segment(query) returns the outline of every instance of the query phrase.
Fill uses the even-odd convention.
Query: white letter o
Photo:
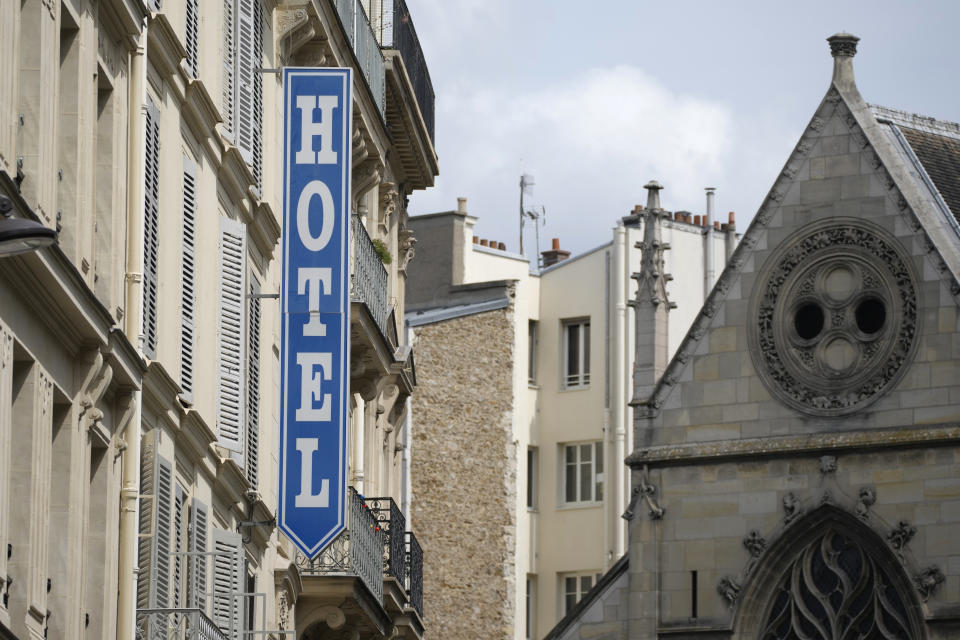
[[[306,248],[312,251],[321,251],[328,243],[332,235],[334,224],[334,207],[332,195],[328,187],[322,181],[314,180],[307,184],[300,195],[297,207],[297,230],[301,241]],[[319,196],[320,198],[322,224],[319,236],[315,237],[311,234],[309,221],[310,201],[313,196]]]

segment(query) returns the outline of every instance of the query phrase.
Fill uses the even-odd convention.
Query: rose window
[[[840,223],[835,219],[786,242],[767,264],[772,265],[758,281],[754,304],[758,324],[750,328],[751,354],[758,371],[773,395],[804,413],[826,416],[850,414],[870,404],[898,380],[915,345],[917,315],[915,282],[907,266],[908,260],[894,240],[883,232],[853,220]]]

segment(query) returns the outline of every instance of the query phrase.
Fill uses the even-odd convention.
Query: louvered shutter
[[[243,465],[244,386],[244,365],[245,269],[246,239],[245,224],[221,217],[220,249],[219,342],[218,385],[219,389],[217,421],[220,445],[233,452],[237,463]]]
[[[183,173],[182,261],[181,278],[181,372],[180,381],[184,396],[189,401],[193,401],[194,371],[196,281],[196,256],[197,164],[190,158],[185,155]]]
[[[257,189],[262,193],[262,176],[263,154],[262,132],[263,110],[263,77],[259,70],[263,62],[263,13],[259,0],[252,0],[254,13],[253,19],[254,35],[252,78],[253,86],[252,115],[252,167],[256,182]]]
[[[239,594],[243,593],[244,579],[242,545],[241,536],[234,532],[212,529],[212,539],[214,555],[213,596],[213,620],[230,640],[240,640],[240,631],[243,619],[243,597]]]
[[[253,131],[254,69],[255,9],[257,4],[255,0],[237,0],[237,34],[236,47],[237,51],[236,68],[236,144],[248,165],[253,165]]]
[[[188,606],[205,610],[206,606],[207,576],[207,556],[194,554],[191,558],[188,592]],[[195,554],[202,554],[207,552],[208,525],[208,513],[207,506],[198,500],[193,500],[191,511],[190,542],[190,551]]]
[[[236,86],[235,81],[237,53],[236,48],[236,29],[234,4],[237,0],[223,0],[223,47],[221,52],[222,58],[222,99],[221,104],[222,110],[224,135],[231,141],[235,141],[235,116]]]
[[[154,501],[156,494],[156,455],[154,442],[156,431],[149,431],[142,437],[139,498],[138,554],[137,608],[149,608],[153,600],[152,589],[154,546]]]
[[[155,442],[155,431],[144,438],[141,463],[140,540],[138,552],[139,570],[137,593],[138,607],[165,608],[170,606],[170,591],[173,513],[173,476],[171,463],[156,453]]]
[[[261,307],[260,300],[257,296],[260,292],[260,284],[255,278],[251,278],[250,285],[251,296],[249,302],[247,392],[246,458],[246,472],[248,481],[253,489],[258,488],[258,457],[260,394],[259,386],[260,382],[260,347]]]
[[[150,11],[156,13],[161,11],[162,7],[162,0],[147,0],[147,5]]]
[[[175,552],[172,559],[173,569],[173,590],[172,607],[183,607],[183,570],[186,566],[185,557],[182,553],[186,551],[185,520],[185,504],[186,496],[183,488],[178,483],[175,488],[173,515],[173,547]]]
[[[158,455],[156,469],[157,473],[156,516],[154,541],[156,554],[154,560],[156,591],[156,607],[162,608],[171,607],[170,596],[171,561],[173,553],[172,534],[173,515],[172,511],[173,483],[172,464]]]
[[[143,352],[151,359],[156,359],[158,308],[159,205],[159,110],[148,96],[145,124],[145,184],[143,274]]]
[[[198,79],[199,75],[199,4],[198,0],[186,0],[185,13],[185,38],[186,60],[187,67],[193,77]]]

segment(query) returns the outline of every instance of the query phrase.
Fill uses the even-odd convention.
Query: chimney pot
[[[497,247],[499,250],[504,251],[506,250],[506,246],[505,243],[501,242],[498,242]]]
[[[735,224],[735,213],[736,212],[730,211],[728,215],[728,223],[731,224]]]
[[[472,240],[474,245],[479,243],[479,237],[477,236],[473,236]]]
[[[715,230],[719,231],[721,227],[721,223],[718,221],[714,221],[713,225]]]
[[[467,197],[457,197],[457,213],[467,213]]]
[[[552,250],[556,251],[561,249],[560,248],[560,243],[559,238],[553,238],[552,241]]]
[[[694,218],[694,224],[698,226],[702,225],[701,224],[701,216],[699,215],[695,215]]]
[[[483,246],[489,246],[489,241],[486,239],[481,239],[480,241],[480,245]]]

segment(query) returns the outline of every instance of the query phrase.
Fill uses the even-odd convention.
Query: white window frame
[[[601,572],[593,571],[588,571],[584,572],[576,572],[562,573],[558,574],[559,578],[558,593],[560,601],[559,605],[561,617],[567,615],[599,581],[602,576]],[[572,591],[569,590],[569,582],[572,581],[573,587]],[[573,596],[573,601],[570,600],[570,596]]]
[[[594,505],[602,503],[604,490],[604,451],[603,442],[599,440],[561,444],[559,453],[560,489],[560,505]],[[590,479],[588,491],[584,492],[583,481],[583,467],[588,467],[587,475]],[[568,488],[570,484],[570,468],[573,468],[573,498],[568,497]],[[586,451],[590,451],[590,459],[586,459]]]
[[[585,318],[562,320],[562,389],[577,389],[588,388],[590,384],[590,359],[591,355],[590,342],[590,317]],[[571,362],[570,333],[573,328],[577,328],[576,351],[576,362],[574,366]],[[570,371],[572,365],[574,370]]]
[[[535,320],[528,320],[528,385],[535,386],[537,382],[537,368],[536,363],[537,349],[539,338],[539,322]]]
[[[539,468],[539,451],[538,447],[532,446],[528,446],[527,453],[527,469],[526,506],[529,511],[536,511],[538,506],[538,478],[537,476]]]

